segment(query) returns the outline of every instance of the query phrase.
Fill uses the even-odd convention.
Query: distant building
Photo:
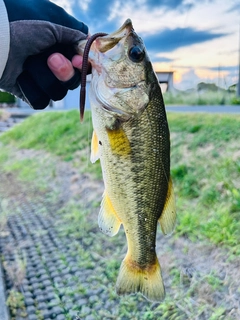
[[[165,88],[167,89],[163,91],[173,91],[174,88],[173,83],[173,76],[174,72],[172,71],[167,71],[163,72],[156,72],[156,74],[158,78],[160,84],[163,89],[165,89]]]

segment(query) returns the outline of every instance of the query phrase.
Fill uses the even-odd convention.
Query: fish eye
[[[129,55],[128,53],[130,60],[132,60],[134,62],[140,62],[144,59],[145,55],[145,53],[144,49],[137,45],[136,45],[132,47],[131,47],[129,51]]]

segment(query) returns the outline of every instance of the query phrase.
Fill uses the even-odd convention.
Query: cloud
[[[152,0],[148,0],[144,3],[149,7],[153,8],[160,7],[164,7],[168,9],[175,10],[179,10],[183,11],[192,7],[193,3],[193,1],[177,0],[163,0],[160,2],[161,1]]]
[[[236,11],[240,12],[240,3],[238,3],[231,5],[231,6],[227,12],[236,12]]]
[[[151,56],[151,62],[171,62],[175,60],[170,58],[169,57],[157,55],[152,55],[150,51],[149,53],[149,56]]]
[[[161,32],[149,36],[144,39],[145,44],[148,49],[153,51],[162,52],[171,52],[181,47],[189,46],[195,44],[204,42],[225,36],[225,33],[212,33],[211,31],[203,30],[197,30],[193,28],[189,27],[187,28],[166,29]]]
[[[236,65],[234,66],[218,66],[210,67],[206,68],[209,70],[216,71],[221,71],[236,72],[238,70],[238,66]]]
[[[196,74],[195,70],[191,68],[191,69],[186,72],[182,74],[181,79],[181,81],[177,83],[175,83],[175,87],[180,90],[183,90],[195,88],[197,85],[201,80],[201,78]]]
[[[53,2],[64,9],[70,14],[73,15],[73,8],[75,1],[76,0],[55,0],[51,1]]]
[[[223,1],[221,0],[168,0],[120,0],[51,0],[59,5],[87,25],[91,34],[98,32],[103,32],[110,33],[118,29],[127,18],[132,18],[134,29],[143,39],[152,62],[162,68],[166,69],[173,68],[182,75],[185,71],[194,70],[196,71],[187,74],[183,81],[187,86],[191,84],[188,80],[188,76],[196,81],[200,79],[213,79],[218,72],[218,64],[223,66],[220,71],[229,78],[228,82],[235,81],[238,72],[238,68],[230,65],[238,60],[238,38],[240,5],[238,0]]]

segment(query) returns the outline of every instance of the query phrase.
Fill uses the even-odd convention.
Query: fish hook
[[[85,107],[86,91],[86,82],[88,66],[88,58],[90,49],[92,44],[96,39],[96,38],[101,37],[107,35],[106,33],[96,33],[89,38],[85,46],[83,54],[82,69],[81,76],[81,80],[80,99],[80,120],[82,123],[84,114]]]

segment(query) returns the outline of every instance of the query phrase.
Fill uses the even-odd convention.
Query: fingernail
[[[48,64],[52,69],[57,70],[65,64],[65,60],[61,55],[57,54],[54,54],[48,58]]]

